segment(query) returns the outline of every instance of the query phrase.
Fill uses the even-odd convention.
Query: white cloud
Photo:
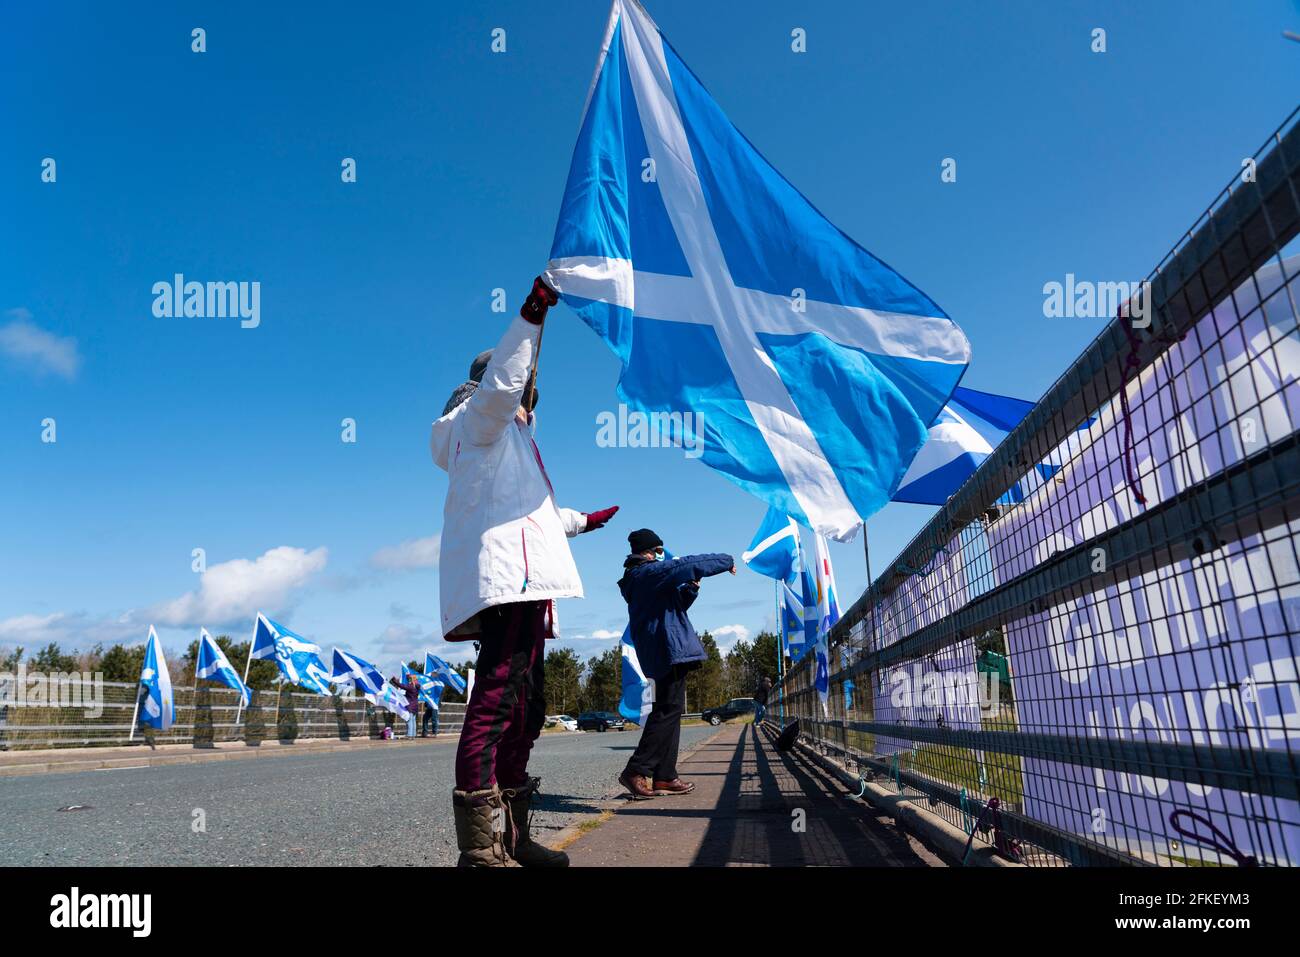
[[[601,640],[621,638],[623,632],[605,629],[598,629],[589,636],[593,639]]]
[[[748,640],[751,634],[750,629],[740,624],[733,624],[715,628],[708,629],[718,646],[720,652],[724,655],[739,641]]]
[[[396,545],[384,547],[375,552],[370,561],[374,567],[386,570],[406,570],[437,567],[440,554],[440,535],[437,534],[423,538],[408,540]]]
[[[83,612],[74,613],[57,612],[47,615],[26,614],[0,620],[0,643],[26,647],[29,653],[44,645],[52,642],[68,648],[85,647],[100,641],[105,644],[143,642],[147,636],[147,631],[141,632],[142,627],[129,612],[115,619],[106,617],[92,618]]]
[[[52,373],[68,380],[74,379],[79,369],[81,360],[78,353],[76,338],[61,337],[44,330],[32,323],[30,313],[24,309],[15,309],[8,312],[11,321],[0,327],[0,352],[38,374]]]
[[[161,626],[178,627],[206,626],[211,627],[248,621],[260,609],[274,614],[290,604],[295,593],[305,586],[327,564],[328,550],[322,546],[311,551],[289,546],[281,546],[270,550],[254,560],[237,559],[209,566],[203,574],[199,588],[171,601],[162,603],[150,610],[152,621]]]

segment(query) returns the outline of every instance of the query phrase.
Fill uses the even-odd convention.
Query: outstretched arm
[[[520,311],[495,349],[480,384],[468,401],[465,426],[468,437],[476,445],[489,445],[504,431],[519,408],[531,369],[541,326],[548,309],[559,299],[539,278]]]
[[[734,570],[734,560],[732,556],[724,553],[714,553],[680,557],[663,563],[664,569],[658,587],[678,587],[689,582],[697,582],[704,578]]]

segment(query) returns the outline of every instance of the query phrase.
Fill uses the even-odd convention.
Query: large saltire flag
[[[250,697],[249,690],[221,648],[204,627],[201,632],[196,664],[195,678],[219,682],[240,693],[243,706],[248,706]]]
[[[453,667],[442,659],[426,652],[425,674],[434,677],[441,677],[458,693],[467,692],[467,681]]]
[[[729,120],[635,0],[615,0],[578,136],[545,278],[622,360],[618,396],[631,408],[650,414],[669,438],[701,448],[704,462],[782,513],[836,540],[852,540],[864,519],[885,506],[966,368],[971,350],[963,333],[929,297],[836,228],[769,164]]]
[[[631,636],[629,623],[625,628],[621,642],[622,668],[622,693],[618,707],[619,713],[625,718],[639,723],[643,725],[653,706],[655,699],[655,683],[653,679],[647,678],[641,668]]]
[[[146,695],[141,702],[139,720],[145,724],[163,731],[170,729],[175,721],[175,707],[173,689],[162,647],[155,630],[150,626],[139,682],[146,690]]]
[[[290,683],[322,695],[331,694],[330,673],[318,656],[322,649],[317,645],[268,618],[259,611],[256,622],[251,657],[255,659],[274,659],[282,677]]]

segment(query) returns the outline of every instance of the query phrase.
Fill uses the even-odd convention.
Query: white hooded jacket
[[[538,450],[529,429],[516,418],[541,328],[517,316],[495,349],[480,384],[470,398],[432,424],[431,445],[433,459],[449,476],[439,562],[442,630],[449,640],[473,638],[473,634],[451,635],[452,631],[486,608],[505,603],[583,596],[582,585],[566,539],[586,530],[586,514],[557,506]]]

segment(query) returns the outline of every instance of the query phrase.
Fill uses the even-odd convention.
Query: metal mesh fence
[[[1290,865],[1300,863],[1300,501],[1300,455],[1296,426],[1300,369],[1300,129],[1295,112],[1255,156],[1254,178],[1238,176],[1147,280],[1146,311],[1125,309],[841,619],[830,635],[829,691],[824,702],[814,687],[812,655],[793,666],[775,691],[771,713],[797,718],[816,747],[842,753],[861,773],[926,803],[949,822],[1029,864]]]
[[[254,691],[249,707],[239,709],[239,695],[231,689],[214,687],[174,688],[176,713],[174,725],[164,733],[141,727],[133,738],[138,743],[206,745],[219,742],[333,738],[342,740],[377,738],[385,725],[385,712],[359,697],[336,697],[292,692]],[[121,746],[129,743],[137,686],[129,683],[104,682],[96,683],[73,679],[48,684],[35,701],[28,693],[20,705],[11,690],[0,704],[0,751],[63,747]],[[439,733],[459,734],[465,706],[445,703],[440,710]],[[404,725],[399,720],[393,725],[396,734],[405,734]]]

